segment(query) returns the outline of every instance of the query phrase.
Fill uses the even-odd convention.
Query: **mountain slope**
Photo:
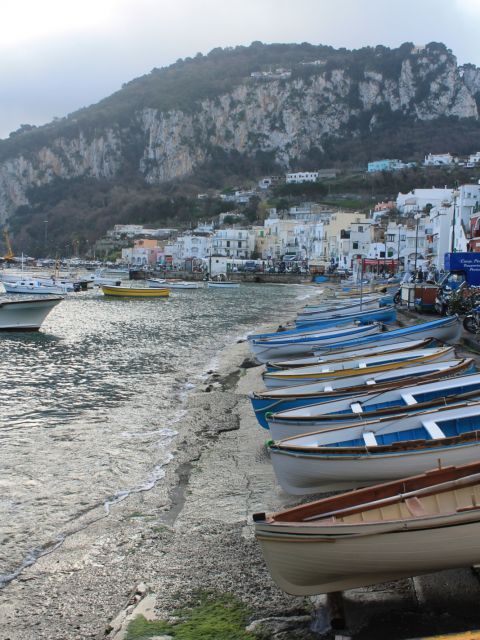
[[[228,177],[229,166],[248,165],[250,175],[260,171],[321,167],[336,161],[355,165],[373,159],[376,154],[415,159],[430,151],[470,152],[480,147],[480,70],[472,65],[458,66],[452,53],[442,44],[434,43],[418,49],[409,42],[394,50],[382,46],[351,51],[324,46],[253,43],[250,47],[213,50],[209,55],[183,60],[128,83],[120,91],[96,104],[43,127],[23,127],[0,144],[0,222],[20,214],[28,222],[28,209],[42,216],[49,212],[40,208],[37,196],[45,186],[57,182],[67,188],[69,180],[116,184],[135,183],[139,191],[190,176],[208,186],[216,186]]]

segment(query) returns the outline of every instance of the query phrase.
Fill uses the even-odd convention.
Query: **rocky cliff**
[[[352,52],[328,50],[327,54],[315,59],[315,48],[306,52],[304,61],[297,51],[291,64],[282,56],[280,69],[274,64],[263,65],[261,55],[251,61],[233,76],[228,91],[213,82],[210,93],[208,76],[190,105],[181,100],[163,107],[162,101],[145,97],[144,88],[150,80],[147,75],[137,87],[142,99],[130,101],[119,117],[106,109],[102,121],[98,121],[98,109],[92,111],[93,123],[89,120],[89,109],[42,128],[18,132],[0,144],[0,221],[4,221],[21,206],[29,206],[31,191],[58,178],[66,180],[82,177],[110,180],[133,173],[151,185],[187,176],[208,160],[215,149],[252,156],[260,151],[269,153],[275,162],[285,168],[296,165],[314,149],[318,156],[325,152],[325,143],[358,136],[388,125],[395,126],[396,118],[418,121],[432,121],[439,118],[469,119],[476,126],[479,120],[480,90],[480,70],[472,65],[459,67],[454,56],[442,45],[433,43],[422,48],[406,45],[394,51],[380,47]],[[207,56],[184,63],[182,69],[193,67],[201,78],[211,59]],[[122,102],[122,91],[134,96],[137,84],[116,93],[116,100]],[[151,83],[164,77],[158,70],[152,76]],[[217,52],[216,72],[221,73]],[[174,65],[167,71],[175,76]]]

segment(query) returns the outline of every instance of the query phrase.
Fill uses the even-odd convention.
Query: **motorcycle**
[[[480,306],[476,306],[466,315],[463,321],[463,326],[468,333],[476,334],[480,333]]]

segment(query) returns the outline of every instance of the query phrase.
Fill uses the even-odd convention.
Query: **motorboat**
[[[51,296],[34,299],[6,300],[0,302],[0,331],[37,331],[51,310],[61,302],[64,298],[57,296]]]
[[[304,596],[356,588],[441,570],[472,566],[480,563],[480,462],[460,466],[437,469],[421,474],[308,503],[274,514],[257,513],[253,516],[256,537],[262,549],[270,574],[277,585],[289,594]]]
[[[201,288],[202,285],[198,282],[195,282],[175,280],[168,281],[163,279],[147,279],[147,283],[148,287],[153,288],[165,288],[179,290],[195,290]]]
[[[47,284],[37,280],[25,280],[23,281],[13,282],[3,281],[2,283],[6,293],[12,294],[47,295],[63,295],[74,290],[70,285],[54,284]]]
[[[233,282],[227,281],[208,281],[207,283],[207,287],[210,288],[220,289],[233,288],[238,288],[240,287],[240,283]]]

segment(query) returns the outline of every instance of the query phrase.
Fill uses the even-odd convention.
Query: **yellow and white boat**
[[[170,294],[170,290],[166,288],[146,288],[118,286],[107,286],[105,285],[101,287],[104,295],[107,296],[124,297],[147,298],[151,298],[168,297]]]

